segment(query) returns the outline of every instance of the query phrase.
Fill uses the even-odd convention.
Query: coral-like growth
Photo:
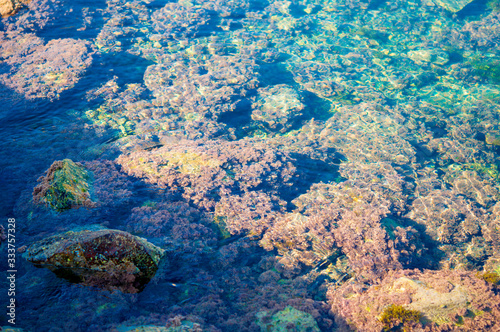
[[[467,164],[462,166],[456,165],[450,165],[446,170],[446,176],[444,177],[445,181],[453,186],[453,191],[476,201],[483,206],[487,206],[496,201],[500,196],[498,189],[493,181],[493,178],[489,174],[485,174],[486,171],[483,167],[483,173],[478,173],[473,170],[466,170]],[[475,165],[471,165],[471,169]]]
[[[283,266],[290,271],[300,270],[300,264],[313,267],[327,263],[336,263],[339,249],[349,260],[349,266],[354,272],[367,278],[379,278],[389,269],[400,268],[402,263],[410,265],[417,261],[423,252],[423,248],[414,229],[396,224],[388,226],[384,219],[390,214],[402,213],[407,198],[403,195],[403,180],[388,163],[368,164],[344,163],[340,168],[341,175],[347,177],[346,181],[336,184],[314,184],[307,193],[300,196],[292,202],[300,209],[295,213],[289,213],[278,217],[265,233],[260,243],[266,250],[277,249]]]
[[[92,63],[92,53],[89,42],[81,40],[71,39],[57,39],[49,41],[45,46],[36,46],[30,54],[25,54],[19,51],[7,57],[6,62],[12,67],[9,73],[0,75],[0,79],[4,84],[20,93],[25,95],[27,99],[40,98],[57,99],[62,91],[72,88],[78,82],[80,77]],[[12,42],[22,41],[26,38],[22,33],[12,38]],[[33,45],[28,45],[28,47],[33,47]]]
[[[204,254],[212,251],[217,239],[214,229],[213,221],[208,214],[195,208],[184,202],[173,200],[172,201],[166,200],[166,202],[161,203],[153,202],[145,202],[142,206],[132,209],[131,215],[127,221],[127,229],[138,235],[158,238],[162,239],[170,249],[180,253],[188,260],[192,266],[205,259]]]
[[[34,188],[33,195],[34,202],[43,204],[59,212],[72,208],[83,206],[92,208],[95,204],[91,201],[89,192],[90,188],[90,176],[81,163],[75,163],[68,159],[60,161],[55,161],[47,171],[45,176],[38,178],[40,184]]]
[[[0,3],[0,15],[2,18],[10,16],[15,14],[17,11],[30,2],[30,0],[5,0]]]
[[[481,58],[478,56],[470,59],[470,63],[474,70],[477,75],[494,83],[499,84],[500,82],[500,61],[493,59],[487,59]]]
[[[487,282],[493,285],[499,285],[500,283],[500,274],[495,271],[490,271],[479,275],[480,277],[481,278]]]
[[[162,57],[160,64],[150,66],[146,71],[144,77],[145,84],[153,93],[156,98],[153,103],[158,106],[167,107],[183,114],[195,113],[219,115],[224,112],[229,112],[235,109],[239,100],[247,94],[247,90],[255,88],[257,83],[256,65],[254,60],[239,56],[213,56],[207,61],[189,61],[175,54]]]
[[[133,181],[125,174],[118,169],[118,165],[108,160],[95,160],[84,163],[85,167],[93,173],[93,192],[96,198],[95,204],[98,206],[118,206],[128,203],[132,195],[132,190],[134,186]]]
[[[248,232],[250,236],[260,235],[267,229],[272,226],[286,205],[286,202],[280,200],[276,197],[272,197],[261,191],[250,191],[240,195],[223,195],[215,207],[215,218],[223,219],[224,223],[224,228],[232,234],[238,234],[244,232]]]
[[[345,327],[346,323],[357,330],[370,331],[379,331],[383,328],[401,327],[408,328],[421,326],[432,331],[448,331],[460,327],[463,331],[472,330],[484,331],[496,329],[500,315],[500,298],[486,282],[476,277],[474,272],[448,271],[417,271],[401,270],[391,272],[379,283],[363,289],[362,285],[353,283],[344,285],[338,289],[331,288],[328,293],[329,300],[332,305],[332,309],[339,317],[339,324]],[[419,323],[418,318],[422,318]]]
[[[461,196],[457,195],[449,190],[433,190],[429,194],[419,197],[413,201],[410,212],[406,216],[417,222],[426,226],[426,232],[435,240],[444,243],[459,243],[468,241],[474,235],[480,233],[480,227],[479,216],[485,213],[472,202],[467,201]]]
[[[200,27],[208,22],[209,16],[206,10],[199,7],[193,6],[190,4],[168,3],[162,8],[154,12],[151,17],[152,25],[157,33],[167,38],[176,39],[184,38],[195,35],[195,33]]]
[[[149,151],[137,151],[126,155],[122,155],[116,160],[127,173],[144,179],[150,183],[154,183],[173,191],[180,192],[194,203],[212,210],[221,196],[233,194],[238,195],[265,187],[267,192],[286,197],[300,189],[293,185],[300,179],[297,169],[293,165],[294,159],[287,154],[271,148],[257,141],[244,140],[237,142],[211,141],[204,143],[189,141],[184,141]]]
[[[486,6],[494,12],[499,12],[500,10],[500,2],[497,0],[488,0]]]
[[[415,162],[415,152],[413,147],[401,136],[406,132],[403,124],[404,118],[397,109],[384,108],[376,103],[363,103],[355,106],[346,106],[332,116],[327,122],[324,130],[319,134],[324,140],[328,139],[332,145],[336,147],[349,161],[362,161],[366,163],[371,163],[380,161],[387,162],[392,162],[399,165]]]
[[[474,138],[476,133],[469,123],[454,125],[450,135],[445,137],[432,139],[427,145],[430,150],[440,152],[440,157],[439,164],[443,165],[447,165],[451,163],[463,163],[472,164],[480,162],[488,162],[493,158],[485,147],[485,143]]]

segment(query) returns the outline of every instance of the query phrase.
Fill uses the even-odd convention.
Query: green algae
[[[69,159],[54,162],[47,172],[47,176],[41,179],[42,183],[35,188],[33,194],[35,203],[42,203],[56,211],[61,212],[76,207],[84,206],[91,207],[93,204],[90,198],[91,178],[90,174],[81,164],[75,163]]]
[[[258,320],[257,324],[261,327],[261,332],[319,332],[320,330],[314,318],[309,314],[296,309],[288,305],[286,308],[270,317],[269,316],[268,312],[264,311],[256,314]]]
[[[362,27],[356,31],[355,34],[361,36],[365,37],[369,39],[377,41],[379,43],[386,44],[389,40],[389,34],[382,31],[377,30],[368,28],[369,27]]]
[[[500,1],[498,0],[489,0],[486,4],[487,8],[493,11],[494,12],[499,12],[500,10]]]
[[[230,238],[231,236],[230,232],[228,231],[226,222],[227,218],[228,217],[222,216],[214,216],[214,221],[212,229],[213,229],[220,239],[224,240]]]
[[[413,310],[409,310],[400,305],[391,305],[386,308],[380,317],[380,320],[384,326],[384,330],[388,331],[396,324],[405,326],[410,325],[416,323],[421,319],[422,315],[419,311]],[[402,329],[405,330],[405,328]]]
[[[479,56],[474,56],[469,60],[469,64],[471,65],[474,70],[474,73],[478,76],[492,83],[496,84],[500,84],[500,60],[493,58],[486,58]]]

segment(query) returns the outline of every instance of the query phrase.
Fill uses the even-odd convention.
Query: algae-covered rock
[[[6,17],[12,15],[15,11],[15,4],[10,0],[0,0],[0,14],[2,17]]]
[[[356,331],[367,331],[379,332],[385,328],[392,331],[400,330],[413,331],[419,330],[440,331],[497,331],[500,314],[500,297],[495,292],[494,286],[488,284],[474,271],[469,272],[456,270],[448,270],[436,271],[400,270],[389,273],[380,283],[371,286],[361,294],[357,294],[352,291],[355,286],[346,284],[338,289],[331,288],[327,295],[332,306],[332,311],[340,316],[338,322],[342,329],[346,323]]]
[[[4,327],[0,327],[0,331],[7,332],[24,332],[25,330],[21,328],[12,327],[8,326],[2,326]]]
[[[38,178],[40,184],[34,188],[33,197],[35,203],[41,203],[59,212],[72,208],[83,206],[90,207],[94,205],[90,198],[90,175],[80,163],[76,163],[67,158],[61,161],[55,161],[47,171],[45,176]]]
[[[117,327],[116,331],[121,332],[198,332],[202,331],[199,324],[186,320],[184,320],[179,323],[179,325],[167,327],[166,326],[144,325],[126,326],[122,325]]]
[[[30,1],[31,0],[0,0],[0,16],[3,17],[7,17],[15,14],[23,5],[27,5]]]
[[[258,322],[257,323],[261,328],[261,332],[310,332],[321,331],[313,317],[309,314],[296,309],[288,305],[285,309],[275,314],[269,319],[267,311],[257,313]]]
[[[500,135],[496,135],[487,133],[485,137],[485,140],[486,144],[497,146],[500,146]]]
[[[134,326],[118,326],[115,331],[122,332],[169,332],[170,330],[163,326],[145,325],[136,326],[138,325]]]
[[[301,101],[300,97],[296,91],[287,85],[281,84],[283,85],[277,85],[270,88],[259,88],[259,98],[253,106],[254,109],[251,116],[253,120],[263,124],[272,131],[286,131],[289,127],[293,125],[294,120],[300,117],[305,106]]]
[[[408,51],[408,57],[416,63],[420,65],[427,63],[433,63],[438,65],[442,65],[446,64],[449,60],[447,53],[439,50],[427,49],[422,49],[418,50]]]
[[[39,267],[46,267],[59,276],[72,282],[109,289],[116,288],[129,293],[135,293],[142,290],[155,274],[164,251],[142,238],[137,237],[123,231],[102,229],[98,230],[70,231],[65,233],[52,236],[32,244],[28,249],[25,255],[28,261]]]
[[[1,44],[5,43],[8,48],[13,45],[14,51],[5,53],[1,52],[2,58],[8,65],[9,70],[3,70],[0,76],[0,81],[9,88],[29,99],[46,98],[51,100],[58,99],[61,93],[75,86],[87,69],[92,63],[94,51],[91,46],[89,41],[69,38],[59,39],[52,39],[45,44],[42,38],[32,38],[31,34],[10,33],[3,36]],[[16,44],[27,45],[30,51],[20,51]],[[4,49],[3,45],[0,48]]]
[[[452,12],[457,12],[461,10],[467,5],[473,1],[474,0],[432,0],[434,1],[436,5],[440,6]]]

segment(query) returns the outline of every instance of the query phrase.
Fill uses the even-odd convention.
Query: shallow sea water
[[[391,303],[421,312],[420,325],[467,331],[477,323],[481,331],[493,330],[500,311],[497,288],[500,281],[500,185],[499,181],[500,111],[500,2],[475,0],[454,14],[439,1],[325,0],[94,1],[34,0],[12,16],[0,20],[0,210],[3,228],[8,229],[7,218],[15,218],[15,245],[23,251],[36,242],[62,232],[103,227],[135,234],[166,251],[155,275],[140,293],[129,293],[107,286],[72,283],[46,269],[33,266],[20,251],[16,255],[16,326],[26,331],[331,331],[339,330],[380,331],[386,326],[381,316]],[[65,158],[80,163],[88,173],[90,207],[75,206],[58,210],[33,198],[33,191],[52,164]],[[448,277],[453,289],[435,301],[452,310],[436,309],[421,299],[436,296],[415,286]],[[414,281],[414,294],[426,294],[407,302],[393,293],[403,277]],[[0,303],[9,303],[8,281],[1,279]],[[7,272],[7,241],[1,243],[0,267]],[[391,322],[396,330],[419,322]],[[0,313],[0,326],[9,326],[8,316]],[[289,313],[288,305],[306,314]]]

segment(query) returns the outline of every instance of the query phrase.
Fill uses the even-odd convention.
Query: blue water
[[[0,43],[31,32],[46,43],[67,37],[91,42],[92,62],[73,86],[63,90],[58,98],[34,97],[0,79],[0,214],[5,228],[7,218],[16,218],[16,243],[17,249],[59,232],[98,225],[132,232],[167,250],[168,257],[142,293],[130,294],[73,284],[42,268],[36,268],[17,253],[16,326],[28,331],[114,331],[120,324],[165,326],[175,316],[200,324],[204,331],[261,331],[256,315],[260,311],[278,312],[288,305],[313,314],[321,331],[333,331],[340,318],[331,312],[325,289],[339,287],[347,280],[371,286],[368,275],[357,274],[355,262],[347,261],[348,249],[336,249],[316,243],[293,249],[294,239],[276,240],[273,250],[264,250],[261,237],[276,226],[270,222],[259,235],[250,228],[227,235],[214,224],[216,212],[179,190],[171,190],[149,178],[140,178],[116,160],[119,156],[177,145],[182,139],[233,142],[262,138],[267,147],[291,156],[295,177],[281,186],[272,184],[289,167],[285,163],[248,191],[267,194],[278,219],[290,213],[314,216],[314,194],[333,200],[345,193],[344,205],[356,209],[354,201],[377,200],[362,190],[381,196],[382,205],[392,203],[377,225],[391,237],[396,226],[415,228],[419,232],[418,243],[427,254],[403,261],[398,268],[453,268],[487,273],[498,265],[498,242],[483,237],[494,223],[495,206],[500,198],[498,176],[500,61],[498,50],[500,19],[491,2],[476,0],[455,15],[437,6],[401,1],[275,1],[195,2],[151,1],[36,1],[0,23],[0,31],[12,31],[11,36],[1,35]],[[95,169],[96,188],[91,197],[104,203],[93,209],[79,208],[59,213],[33,203],[31,194],[39,179],[55,160],[70,159]],[[460,230],[467,215],[462,211],[451,217],[419,217],[431,212],[417,204],[442,189],[450,199],[435,207],[438,211],[470,204],[478,231],[449,239],[439,226],[448,222]],[[160,83],[147,83],[146,68],[163,62],[168,69],[157,72]],[[300,257],[295,271],[275,263],[293,252]],[[487,254],[461,258],[468,247],[474,252],[477,241],[486,241]],[[118,42],[114,48],[99,47],[98,35],[111,26],[108,43]],[[152,18],[165,7],[179,12],[157,24]],[[237,215],[256,210],[255,221],[262,217],[261,205],[250,206],[242,212],[234,208]],[[13,75],[18,71],[5,62],[0,63],[0,74]],[[8,283],[2,279],[0,302],[6,304]],[[468,176],[479,180],[465,189],[460,187]],[[118,89],[95,93],[111,81]],[[388,266],[375,266],[374,271],[382,276]],[[0,326],[9,326],[5,315],[0,311]],[[6,258],[0,259],[0,268],[8,270]],[[218,193],[208,198],[218,204]],[[243,197],[246,189],[231,194]],[[157,103],[164,96],[166,106]],[[389,171],[377,173],[377,166]],[[5,241],[0,248],[7,253]]]

